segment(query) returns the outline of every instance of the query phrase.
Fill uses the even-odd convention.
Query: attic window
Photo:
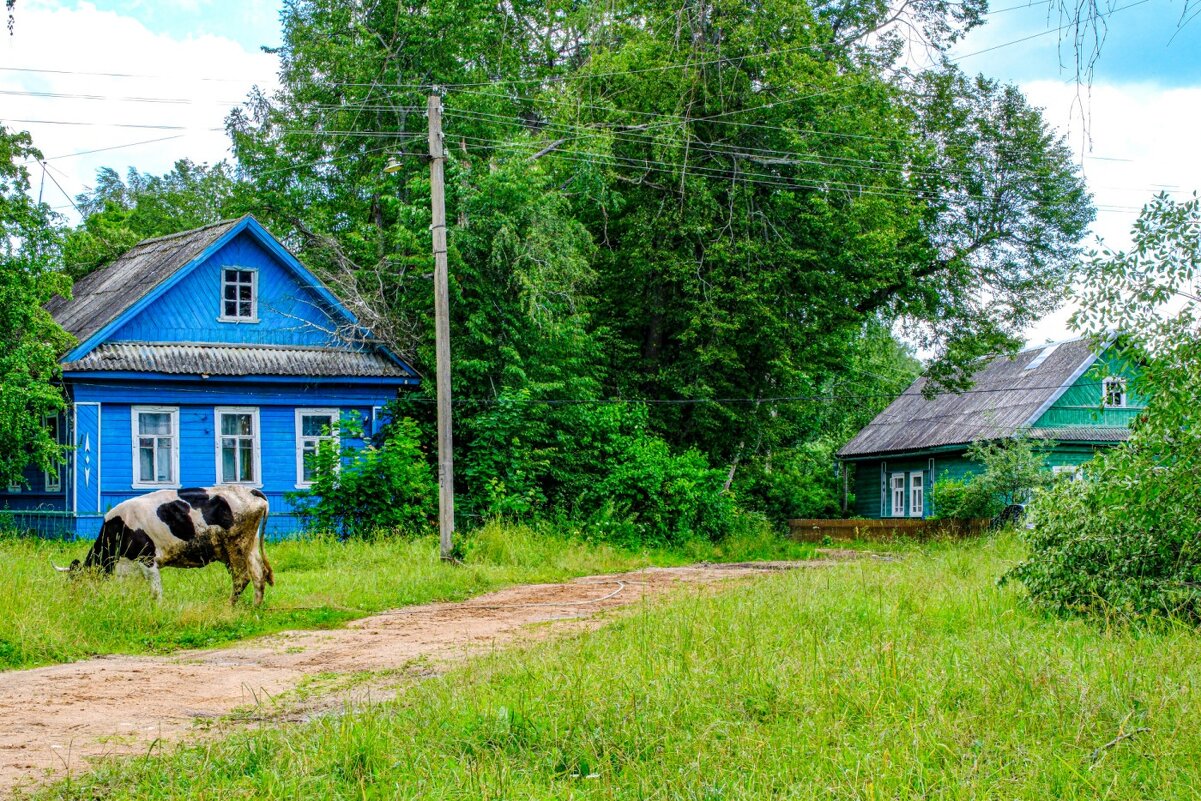
[[[222,269],[222,313],[220,317],[221,321],[248,322],[257,322],[257,272],[253,270],[235,269]]]
[[[1025,367],[1026,370],[1032,370],[1038,367],[1059,347],[1059,343],[1055,343],[1043,348]]]
[[[1127,396],[1125,379],[1118,377],[1106,377],[1103,382],[1103,406],[1106,408],[1123,408],[1127,406]]]

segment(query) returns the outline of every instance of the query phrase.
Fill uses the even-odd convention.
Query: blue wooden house
[[[54,298],[46,308],[79,343],[61,359],[68,410],[47,424],[63,442],[73,445],[68,463],[56,471],[29,470],[22,483],[0,488],[0,510],[8,509],[20,524],[45,532],[94,537],[105,511],[121,501],[157,489],[235,483],[260,488],[271,502],[270,532],[276,536],[296,531],[299,523],[284,495],[311,485],[310,455],[347,415],[358,415],[368,433],[379,429],[383,407],[403,389],[420,382],[414,369],[373,339],[344,304],[251,216],[143,242],[110,264],[75,283],[72,299]]]

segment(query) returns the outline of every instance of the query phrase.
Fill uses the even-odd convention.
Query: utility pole
[[[451,383],[447,249],[444,171],[445,155],[441,120],[442,106],[440,95],[434,93],[429,95],[427,108],[429,128],[428,136],[430,164],[432,220],[431,226],[434,263],[437,418],[440,552],[443,561],[452,560],[454,524],[454,488]]]

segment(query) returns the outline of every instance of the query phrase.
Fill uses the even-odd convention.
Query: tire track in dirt
[[[634,604],[682,586],[700,586],[792,568],[824,566],[862,553],[827,550],[815,561],[751,563],[646,569],[629,573],[583,577],[566,583],[516,586],[457,603],[424,604],[366,617],[335,630],[288,631],[214,650],[180,652],[169,656],[106,656],[68,664],[0,674],[0,795],[88,769],[88,761],[102,756],[144,754],[156,745],[203,734],[200,724],[293,690],[309,679],[336,674],[351,676],[368,671],[396,672],[419,662],[440,669],[492,647],[551,635],[567,628],[602,625],[604,611]],[[552,624],[530,631],[531,624]],[[393,675],[392,689],[402,682]]]

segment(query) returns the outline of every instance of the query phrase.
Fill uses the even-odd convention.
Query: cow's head
[[[72,561],[69,567],[64,567],[51,563],[55,570],[61,573],[67,573],[73,576],[79,573],[82,568],[82,563],[78,558]]]

